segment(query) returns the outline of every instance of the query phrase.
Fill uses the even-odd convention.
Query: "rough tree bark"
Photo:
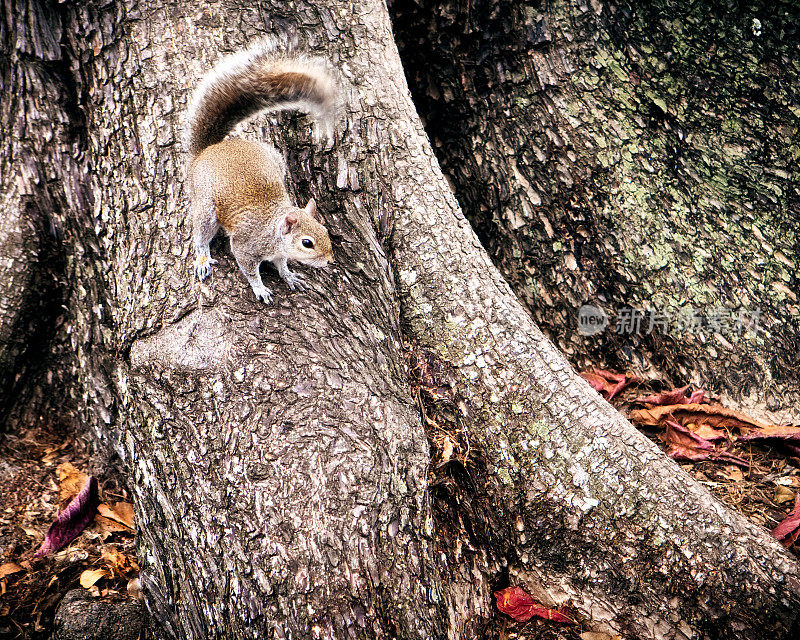
[[[548,603],[567,603],[586,626],[644,638],[789,638],[798,630],[798,564],[766,533],[723,507],[668,460],[582,382],[540,331],[493,265],[459,210],[415,113],[383,3],[296,2],[167,5],[156,2],[4,6],[2,42],[14,45],[3,61],[3,112],[11,132],[3,148],[4,216],[20,231],[39,215],[57,230],[62,261],[42,260],[33,248],[9,257],[1,286],[4,329],[22,345],[35,327],[48,332],[50,360],[30,373],[11,397],[10,425],[59,408],[52,389],[65,391],[76,417],[122,460],[136,498],[145,592],[161,632],[185,638],[238,637],[473,637],[493,634],[491,589],[513,581]],[[287,154],[297,200],[315,196],[337,241],[337,265],[329,274],[313,272],[310,292],[292,295],[280,284],[273,306],[257,304],[220,240],[211,249],[221,260],[207,286],[192,282],[179,141],[186,96],[198,77],[224,52],[235,50],[256,35],[277,30],[299,33],[309,48],[332,59],[348,95],[347,118],[334,148],[314,148],[307,130],[291,117],[247,129],[248,136],[273,138]],[[402,341],[406,334],[452,366],[455,387],[467,410],[463,425],[473,451],[468,472],[431,491],[427,481],[428,446],[408,389]],[[17,323],[16,280],[21,273],[31,282],[54,275],[65,306]],[[31,360],[19,349],[11,357],[18,368]],[[43,223],[28,247],[44,246]],[[23,297],[34,302],[38,293],[26,284]]]
[[[465,212],[504,275],[549,337],[577,364],[605,362],[652,378],[704,386],[742,403],[782,412],[776,420],[800,420],[800,333],[798,233],[800,229],[800,105],[796,90],[800,76],[796,1],[735,3],[713,0],[690,3],[569,2],[501,3],[478,0],[454,4],[393,0],[393,18],[411,89],[439,159]],[[605,309],[613,321],[607,331],[589,338],[578,333],[578,309],[587,302]],[[659,312],[652,331],[646,314],[640,331],[613,331],[625,307]],[[684,330],[691,312],[706,325],[699,330]]]

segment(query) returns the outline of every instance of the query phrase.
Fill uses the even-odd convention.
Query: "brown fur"
[[[229,234],[245,214],[266,218],[272,218],[279,207],[289,207],[291,204],[283,184],[283,177],[278,171],[265,157],[260,145],[238,138],[230,138],[207,148],[192,162],[192,171],[200,170],[212,174],[214,187],[213,199],[219,223]]]

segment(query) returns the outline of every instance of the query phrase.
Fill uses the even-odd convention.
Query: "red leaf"
[[[644,403],[661,406],[662,405],[667,405],[686,404],[686,397],[685,393],[689,386],[687,385],[683,387],[659,394],[642,397],[637,397],[634,402]]]
[[[586,371],[579,374],[585,380],[597,391],[601,393],[603,392],[607,385],[607,381],[603,377],[596,374],[592,372]]]
[[[776,539],[781,540],[800,530],[800,494],[797,494],[794,507],[790,514],[773,529],[771,533]],[[794,538],[795,540],[798,536],[796,534]]]
[[[535,617],[562,623],[575,624],[572,620],[555,609],[548,609],[533,600],[529,594],[519,587],[510,587],[494,593],[497,601],[497,607],[502,612],[521,622],[527,621]]]
[[[99,503],[98,486],[96,478],[90,475],[82,490],[75,496],[64,510],[58,515],[49,529],[41,547],[33,556],[40,557],[59,550],[78,536],[93,519],[97,511],[97,507]]]
[[[626,374],[622,374],[602,369],[594,368],[595,373],[610,381],[616,382],[620,382],[625,380],[628,376]]]
[[[774,440],[790,446],[793,442],[795,446],[800,442],[800,427],[785,425],[765,425],[755,429],[744,431],[738,438],[738,440]]]
[[[750,466],[746,460],[722,450],[715,449],[713,443],[700,436],[674,421],[667,420],[664,440],[668,444],[667,455],[676,460],[701,461],[710,460],[729,462],[746,468]]]
[[[705,397],[703,389],[696,389],[688,399],[688,404],[698,404],[702,403]]]
[[[700,389],[695,390],[689,398],[686,395],[689,385],[683,387],[659,394],[643,397],[636,398],[634,402],[644,403],[658,406],[702,403],[704,396],[704,391]]]
[[[795,531],[785,538],[782,541],[783,546],[787,548],[791,547],[797,540],[800,536],[800,528],[795,530]]]
[[[639,380],[635,377],[595,368],[593,371],[586,371],[579,374],[584,379],[597,391],[609,401],[630,384]]]
[[[782,445],[790,454],[796,457],[800,457],[800,446],[789,444],[783,441]]]

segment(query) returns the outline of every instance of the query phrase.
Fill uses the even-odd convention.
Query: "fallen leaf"
[[[56,474],[59,481],[59,487],[60,499],[62,502],[71,499],[79,493],[86,485],[89,476],[79,470],[70,463],[67,462],[60,465],[56,468]]]
[[[638,382],[639,378],[625,374],[621,374],[601,369],[595,368],[591,371],[585,371],[578,374],[586,381],[607,400],[610,401],[627,386],[634,382]]]
[[[113,520],[97,515],[95,518],[94,523],[97,527],[99,533],[102,540],[107,540],[113,533],[129,533],[131,532],[129,528]]]
[[[795,503],[793,509],[784,520],[779,523],[771,532],[775,539],[782,540],[784,545],[788,547],[795,542],[800,535],[800,493],[795,497]]]
[[[783,504],[791,502],[795,499],[795,493],[786,487],[777,484],[774,494],[773,501],[778,504]]]
[[[794,443],[796,447],[800,442],[800,427],[785,425],[765,425],[755,429],[751,429],[740,435],[737,439],[742,440],[776,440],[785,443]]]
[[[800,446],[789,444],[783,441],[782,446],[789,451],[790,454],[800,459]]]
[[[659,394],[643,397],[636,398],[634,402],[644,403],[657,406],[670,405],[701,403],[705,396],[704,391],[700,389],[696,390],[688,397],[685,394],[690,385],[686,386]]]
[[[687,423],[685,426],[693,433],[706,440],[714,442],[722,440],[727,440],[730,438],[729,434],[725,430],[716,428],[704,423],[699,424],[691,423]]]
[[[719,470],[720,475],[724,476],[728,480],[734,482],[743,482],[744,478],[743,473],[740,468],[734,466],[730,466],[726,468]]]
[[[0,565],[0,580],[11,574],[16,573],[20,571],[24,571],[23,567],[13,562],[8,562]]]
[[[454,448],[453,442],[451,438],[446,436],[442,444],[442,448],[441,461],[440,466],[441,466],[447,463],[451,460],[453,454]]]
[[[727,462],[749,468],[749,464],[746,460],[722,450],[715,449],[713,443],[692,432],[687,428],[673,421],[667,421],[664,439],[668,446],[667,455],[675,460],[702,461],[710,460]]]
[[[693,433],[681,425],[673,421],[667,421],[665,433],[663,439],[668,444],[667,454],[674,459],[683,460],[705,460],[713,449],[712,443]]]
[[[94,518],[99,500],[97,479],[92,476],[88,476],[85,486],[72,500],[68,505],[57,517],[49,529],[41,546],[33,557],[39,557],[58,550],[65,546],[80,534],[83,530]]]
[[[60,454],[60,451],[52,447],[48,447],[45,451],[43,455],[40,460],[44,465],[49,465],[57,459]]]
[[[126,590],[129,596],[137,600],[142,601],[144,598],[141,590],[141,586],[139,578],[134,578],[128,582]]]
[[[81,573],[80,580],[81,587],[88,589],[96,584],[101,579],[105,577],[110,577],[110,575],[106,569],[97,569],[91,570],[87,569]]]
[[[30,537],[37,538],[41,538],[41,532],[37,529],[29,527],[23,526],[21,528],[26,535]]]
[[[101,503],[98,507],[98,514],[103,517],[120,524],[131,531],[134,531],[134,511],[132,503],[122,502],[114,503]]]
[[[633,421],[646,426],[660,426],[670,419],[684,426],[693,433],[708,441],[728,439],[736,442],[747,441],[777,442],[796,456],[800,453],[800,427],[785,425],[771,425],[736,411],[714,404],[698,404],[692,403],[657,406],[651,408],[631,411],[629,417]]]
[[[101,560],[111,572],[112,575],[117,574],[123,575],[130,572],[139,570],[138,564],[133,559],[114,548],[103,548],[101,552]]]
[[[523,622],[535,617],[562,623],[575,624],[572,620],[557,610],[545,608],[533,600],[529,594],[519,587],[509,587],[494,593],[498,609],[518,621]]]
[[[595,390],[601,393],[605,390],[609,382],[601,376],[591,371],[584,371],[579,374],[582,378],[588,382]]]
[[[771,427],[769,425],[739,412],[714,404],[694,404],[659,405],[650,409],[642,409],[631,411],[630,416],[631,420],[647,426],[659,426],[665,419],[670,419],[683,425],[693,423],[699,426],[704,425],[718,429],[742,429],[746,431]]]

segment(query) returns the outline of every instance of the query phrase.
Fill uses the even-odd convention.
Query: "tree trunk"
[[[566,603],[587,628],[610,629],[641,638],[788,638],[798,631],[798,565],[768,534],[717,503],[576,377],[560,353],[545,339],[491,262],[458,208],[424,134],[404,81],[385,6],[380,3],[284,3],[164,6],[156,1],[134,4],[26,6],[4,41],[17,43],[7,72],[17,83],[2,95],[20,152],[4,155],[4,176],[34,175],[3,204],[21,229],[32,210],[45,212],[63,232],[63,264],[16,260],[20,272],[54,273],[64,285],[66,316],[52,336],[53,359],[31,374],[13,409],[11,424],[52,406],[47,385],[67,388],[76,419],[90,426],[98,443],[113,449],[127,469],[136,500],[145,593],[162,632],[183,638],[272,637],[376,637],[463,638],[495,635],[491,589],[517,583],[548,604]],[[346,121],[333,149],[315,148],[305,127],[289,116],[246,128],[247,137],[273,139],[286,153],[296,202],[315,196],[337,243],[334,271],[309,273],[310,292],[290,293],[281,283],[272,306],[257,303],[222,241],[211,246],[220,262],[204,286],[191,277],[180,137],[187,95],[203,72],[225,52],[237,50],[260,32],[289,31],[340,69],[348,99]],[[432,488],[428,482],[428,444],[408,386],[403,338],[427,347],[452,373],[452,388],[462,401],[464,434],[471,452],[465,471]],[[30,117],[44,87],[51,92],[38,119]],[[0,284],[3,303],[15,305],[9,278]],[[59,378],[47,374],[67,362],[71,370]]]
[[[730,4],[711,0],[691,4],[606,2],[493,3],[489,2],[440,3],[393,0],[395,27],[411,89],[439,159],[462,207],[503,274],[546,333],[579,366],[603,363],[677,385],[691,383],[771,411],[783,410],[775,419],[800,421],[800,330],[799,283],[800,177],[798,173],[800,110],[795,88],[800,80],[796,2]],[[606,331],[590,337],[578,331],[578,311],[585,303],[604,309],[612,321]],[[625,310],[642,310],[642,318],[625,316]]]

